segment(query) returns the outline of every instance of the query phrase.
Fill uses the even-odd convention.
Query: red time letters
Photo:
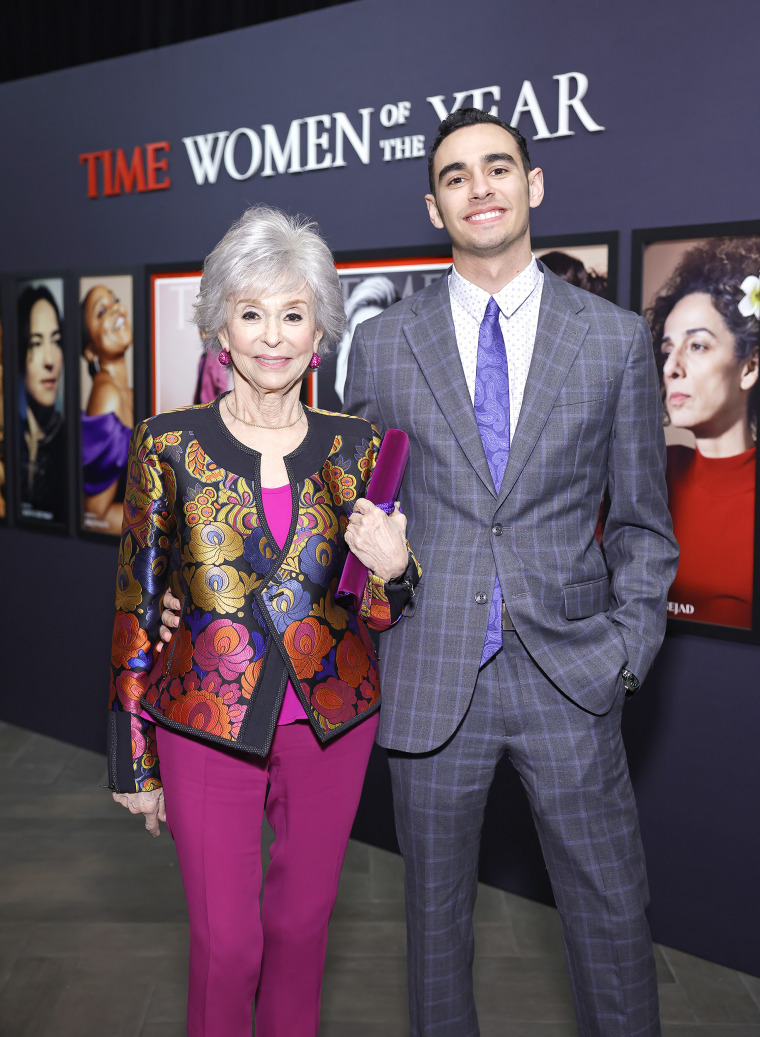
[[[172,185],[168,174],[159,180],[159,173],[168,171],[168,154],[171,146],[167,140],[134,147],[130,162],[122,149],[89,152],[79,155],[80,164],[86,164],[87,170],[88,198],[117,196],[123,193],[143,192],[167,189]],[[98,168],[102,170],[102,192],[99,192]]]

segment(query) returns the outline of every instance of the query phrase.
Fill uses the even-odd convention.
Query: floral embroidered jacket
[[[264,755],[269,751],[287,681],[293,684],[317,736],[324,742],[372,714],[379,706],[378,660],[364,623],[380,631],[398,620],[409,593],[405,584],[387,584],[370,574],[359,616],[338,605],[333,597],[347,553],[343,535],[355,498],[363,496],[380,444],[377,430],[364,419],[308,409],[308,433],[299,447],[284,459],[293,496],[292,523],[283,549],[278,548],[265,519],[260,488],[260,454],[242,445],[226,430],[216,402],[152,417],[136,427],[131,441],[118,572],[109,705],[109,786],[124,793],[160,787],[154,721],[216,743]],[[159,637],[161,599],[168,584],[183,603],[178,629],[160,654],[153,651]],[[420,570],[411,554],[406,578],[416,585]]]

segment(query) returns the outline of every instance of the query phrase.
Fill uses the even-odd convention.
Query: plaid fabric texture
[[[637,816],[620,730],[620,716],[624,695],[621,682],[611,710],[601,717],[588,713],[560,694],[539,670],[514,633],[505,633],[505,647],[481,670],[469,708],[453,739],[428,754],[389,753],[398,835],[405,862],[411,1026],[412,1037],[477,1037],[478,1029],[472,986],[473,935],[472,912],[477,890],[478,860],[483,814],[496,763],[507,752],[528,795],[561,918],[580,1037],[655,1037],[659,1034],[657,984],[650,935],[645,916],[648,894]]]
[[[537,333],[525,393],[501,487],[494,488],[458,353],[445,277],[356,328],[346,384],[346,408],[383,428],[400,427],[410,435],[411,454],[400,496],[408,521],[408,537],[424,571],[413,605],[381,642],[382,703],[378,741],[390,749],[398,834],[406,860],[412,1037],[474,1037],[478,1031],[472,994],[472,920],[483,809],[498,757],[508,751],[528,793],[562,920],[581,1037],[655,1037],[659,1032],[654,968],[644,911],[647,899],[644,863],[620,730],[623,666],[644,678],[664,636],[667,592],[675,574],[678,554],[667,507],[661,401],[649,331],[643,319],[568,284],[545,270]],[[505,648],[478,673],[495,576],[517,632],[505,634]],[[611,500],[601,548],[594,535],[604,492]]]

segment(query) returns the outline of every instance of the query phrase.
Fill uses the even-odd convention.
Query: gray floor
[[[0,1036],[12,1037],[179,1037],[183,1034],[187,933],[185,909],[173,844],[166,833],[155,841],[100,788],[106,777],[101,756],[0,723]],[[395,855],[354,842],[349,849],[331,929],[324,986],[321,1037],[403,1037],[408,1031],[405,998],[405,940],[401,862]],[[573,1037],[575,1032],[555,910],[482,885],[476,907],[477,950],[476,985],[483,1037]],[[760,1037],[760,981],[667,948],[657,947],[664,1034],[668,1037]]]

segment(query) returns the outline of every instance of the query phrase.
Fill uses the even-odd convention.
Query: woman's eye
[[[258,316],[257,312],[252,310],[247,310],[241,315],[241,319],[248,321],[254,321]]]
[[[303,315],[297,312],[293,312],[286,315],[286,321],[297,323],[303,320]]]
[[[702,351],[707,349],[708,347],[705,343],[698,341],[692,341],[689,346],[690,350],[697,352]]]

